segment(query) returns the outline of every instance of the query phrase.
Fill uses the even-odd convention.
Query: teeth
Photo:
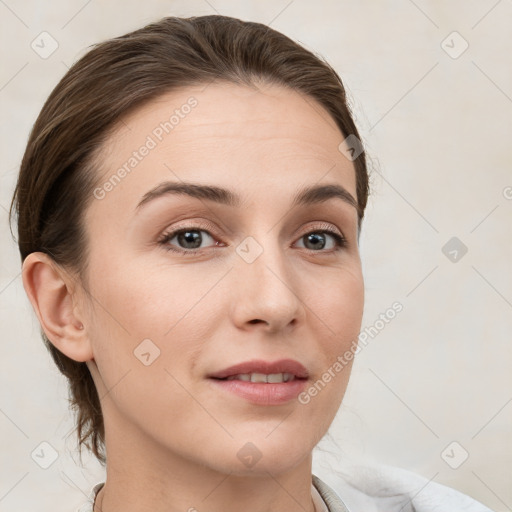
[[[263,382],[263,383],[267,382],[267,375],[259,373],[253,373],[250,375],[251,381],[252,382]]]
[[[260,373],[253,373],[249,374],[241,374],[230,376],[225,380],[236,380],[247,381],[258,383],[281,383],[290,381],[295,380],[295,376],[290,373],[284,373],[268,374],[268,375]]]

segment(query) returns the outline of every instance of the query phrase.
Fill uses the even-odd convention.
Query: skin
[[[327,112],[312,99],[279,86],[262,84],[255,87],[216,83],[166,94],[127,116],[109,138],[98,161],[102,172],[98,183],[104,183],[146,140],[148,134],[193,95],[199,103],[148,155],[101,200],[93,198],[84,213],[90,249],[88,271],[79,278],[57,266],[46,254],[32,253],[23,265],[23,283],[45,332],[57,348],[74,360],[86,362],[99,392],[106,430],[107,482],[99,494],[95,509],[105,512],[156,511],[314,511],[311,495],[312,450],[329,429],[342,400],[350,376],[350,363],[305,405],[295,399],[278,406],[256,405],[213,388],[205,375],[253,358],[274,361],[283,358],[296,359],[309,369],[311,385],[357,340],[363,312],[364,289],[357,235],[357,209],[336,197],[307,207],[290,207],[294,194],[305,185],[339,184],[356,197],[355,166],[337,148],[344,138]],[[166,195],[153,200],[136,212],[136,206],[145,193],[163,181],[184,181],[225,187],[240,195],[245,205],[236,208],[182,195]],[[193,256],[171,252],[158,242],[165,231],[187,227],[201,229],[202,243]],[[342,233],[348,244],[335,252],[335,240],[325,233],[325,248],[311,248],[305,235],[324,232],[325,227]],[[264,251],[249,265],[235,250],[247,236],[253,237]],[[146,338],[159,348],[161,354],[147,367],[133,353]],[[250,441],[262,457],[249,468],[236,455]],[[190,252],[191,245],[176,238],[166,244]]]

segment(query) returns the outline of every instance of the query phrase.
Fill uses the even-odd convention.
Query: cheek
[[[89,323],[89,331],[94,347],[95,358],[106,387],[110,388],[130,370],[132,378],[136,376],[149,385],[148,375],[153,376],[158,380],[169,377],[161,373],[166,369],[177,375],[189,371],[198,350],[210,332],[208,327],[218,305],[203,299],[218,277],[185,270],[179,266],[163,268],[139,263],[135,260],[131,263],[119,256],[111,255],[100,264],[99,257],[91,266],[96,272],[90,279],[90,301],[92,305]],[[153,371],[144,373],[146,367],[160,368],[158,378]],[[120,262],[113,266],[114,261]]]
[[[327,352],[343,348],[345,344],[357,338],[361,326],[364,304],[364,286],[362,274],[359,267],[355,266],[353,269],[339,270],[332,279],[322,279],[322,286],[315,289],[310,295],[306,304],[323,324],[329,334],[328,338],[330,342],[327,347]]]
[[[179,266],[157,266],[135,259],[129,261],[121,256],[111,255],[96,272],[91,287],[97,300],[94,305],[97,313],[109,324],[115,324],[114,328],[120,327],[124,334],[130,333],[138,337],[161,337],[177,323],[208,289],[208,279],[199,279],[198,273],[185,270]]]
[[[91,267],[97,270],[91,281],[91,291],[93,295],[94,317],[91,322],[95,329],[93,335],[103,359],[117,369],[114,379],[122,376],[122,369],[141,363],[134,357],[145,349],[165,363],[165,367],[181,372],[187,371],[185,361],[191,365],[204,344],[213,333],[211,329],[224,319],[230,309],[229,293],[237,291],[230,288],[230,281],[237,290],[236,279],[221,280],[224,269],[188,264],[181,265],[143,264],[137,259],[129,260],[118,255],[111,254],[108,259],[97,259]],[[339,354],[343,354],[359,334],[363,310],[364,288],[360,265],[352,261],[344,267],[328,270],[318,268],[307,272],[297,271],[298,294],[306,311],[306,324],[302,327],[315,340],[322,366],[329,367]]]
[[[312,309],[318,318],[317,326],[318,332],[317,341],[322,360],[316,380],[303,396],[301,403],[318,411],[319,417],[323,419],[324,425],[329,425],[336,413],[343,398],[349,379],[353,363],[360,331],[364,305],[364,286],[361,272],[356,269],[351,272],[341,271],[338,275],[339,279],[330,283],[323,293],[317,292],[311,299]]]

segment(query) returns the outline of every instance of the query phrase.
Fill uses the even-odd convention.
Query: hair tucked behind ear
[[[32,129],[23,158],[10,212],[11,219],[15,211],[18,223],[18,243],[22,261],[32,252],[41,251],[51,256],[55,262],[72,271],[85,283],[89,245],[83,223],[84,213],[93,199],[93,191],[102,176],[95,159],[110,130],[125,115],[153,99],[174,89],[217,81],[251,85],[261,81],[285,86],[313,98],[329,112],[344,136],[353,135],[360,139],[349,108],[341,79],[327,63],[284,35],[262,24],[244,21],[226,16],[213,15],[187,18],[168,17],[135,31],[98,44],[72,66],[47,99]],[[104,426],[99,397],[86,363],[74,361],[58,351],[42,332],[43,340],[59,369],[69,380],[71,403],[77,414],[77,434],[80,451],[83,445],[87,446],[102,464],[106,463]],[[360,227],[370,190],[364,150],[355,160],[359,222]]]

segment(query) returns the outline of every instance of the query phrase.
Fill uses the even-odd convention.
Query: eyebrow
[[[204,199],[232,207],[240,208],[243,204],[240,197],[235,193],[227,189],[216,186],[190,183],[188,182],[174,182],[166,181],[158,185],[146,193],[138,204],[136,210],[140,209],[145,205],[154,200],[163,196],[174,194],[179,195],[185,195],[199,199]],[[359,207],[356,200],[349,191],[339,184],[326,184],[303,187],[299,190],[294,197],[292,203],[292,207],[321,203],[333,198],[337,198],[353,207],[359,212]]]

